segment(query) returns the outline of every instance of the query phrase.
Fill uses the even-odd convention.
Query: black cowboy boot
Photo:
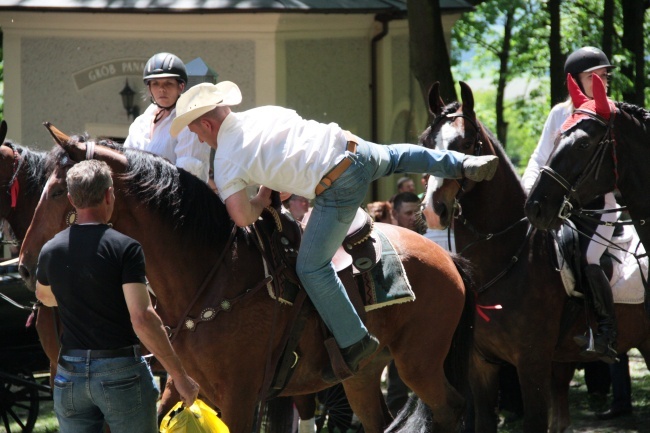
[[[615,362],[617,354],[615,349],[617,336],[616,323],[612,291],[608,280],[602,268],[599,265],[591,264],[585,267],[584,275],[587,278],[591,301],[598,325],[598,330],[593,342],[593,347],[589,347],[587,339],[583,336],[578,336],[573,339],[584,348],[582,354],[588,356],[595,352],[602,361],[611,364]]]
[[[378,339],[368,332],[361,340],[348,347],[340,349],[343,359],[350,370],[353,374],[357,372],[359,367],[360,362],[368,358],[376,351],[379,346],[379,342]],[[329,366],[323,373],[323,377],[326,382],[336,382],[339,380],[336,376],[331,366]]]

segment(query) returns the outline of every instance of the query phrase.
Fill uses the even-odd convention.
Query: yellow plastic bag
[[[160,433],[229,433],[229,429],[225,424],[217,415],[215,411],[198,398],[193,405],[188,408],[182,406],[182,402],[177,403],[162,420],[160,428]]]

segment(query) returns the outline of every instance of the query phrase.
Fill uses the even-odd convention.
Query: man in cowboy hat
[[[265,106],[237,113],[231,111],[230,106],[240,104],[242,96],[236,84],[227,81],[216,84],[205,83],[194,86],[178,99],[176,116],[169,131],[174,137],[186,126],[215,151],[215,183],[233,221],[241,227],[252,224],[271,203],[271,190],[289,192],[314,200],[314,205],[303,236],[297,262],[297,273],[314,305],[332,333],[351,372],[357,372],[360,362],[371,356],[379,346],[379,341],[369,333],[357,314],[331,264],[331,260],[346,235],[358,208],[364,200],[369,184],[380,177],[396,173],[427,173],[446,178],[467,178],[474,181],[490,180],[494,175],[499,160],[494,156],[474,157],[451,151],[434,150],[410,144],[378,145],[354,136],[334,123],[327,124],[301,118],[295,111],[277,106]],[[258,184],[262,185],[255,197],[249,198],[245,187]],[[338,380],[330,369],[324,372],[325,381]]]

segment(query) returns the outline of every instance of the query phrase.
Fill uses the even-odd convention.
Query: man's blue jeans
[[[443,152],[409,144],[381,145],[359,140],[356,154],[348,154],[353,163],[329,188],[315,198],[314,205],[302,239],[297,262],[297,272],[309,296],[340,347],[345,348],[357,342],[366,335],[367,331],[353,307],[340,280],[337,276],[331,263],[332,258],[344,239],[355,215],[367,192],[369,184],[376,179],[395,173],[426,173],[445,178],[462,178],[462,162],[467,155],[456,152]]]
[[[147,362],[141,357],[127,357],[92,359],[81,357],[64,356],[58,366],[53,392],[54,408],[59,424],[61,433],[102,433],[104,421],[109,425],[112,433],[158,433],[156,406],[159,391]]]

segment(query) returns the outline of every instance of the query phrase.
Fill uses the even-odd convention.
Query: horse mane
[[[639,121],[642,125],[646,125],[646,126],[650,124],[650,112],[646,109],[629,103],[623,102],[615,102],[615,106],[621,111],[628,114],[635,119]]]
[[[125,194],[133,196],[172,225],[172,229],[178,234],[189,239],[195,245],[214,245],[225,240],[229,234],[232,224],[224,204],[207,184],[183,169],[175,166],[165,158],[143,150],[126,148],[119,144],[108,140],[98,140],[95,145],[109,148],[124,154],[128,162],[125,173],[118,177],[125,182]],[[62,148],[57,145],[47,156],[48,173],[60,165],[61,159],[69,154]],[[88,136],[71,136],[71,142],[87,142]]]
[[[231,232],[232,224],[225,205],[206,183],[183,169],[175,166],[165,158],[148,152],[135,149],[127,149],[124,153],[128,161],[127,171],[122,177],[126,184],[126,193],[132,195],[172,225],[173,229],[189,239],[195,244],[212,245],[223,242]]]
[[[46,170],[46,164],[47,152],[41,151],[36,151],[8,140],[5,142],[13,145],[20,154],[23,159],[21,170],[23,170],[26,177],[26,185],[24,186],[29,194],[39,195],[43,189],[48,178],[49,177]]]
[[[478,124],[482,127],[484,131],[488,138],[492,143],[496,153],[499,158],[506,161],[510,169],[517,179],[521,179],[516,169],[511,160],[507,155],[505,149],[498,139],[494,134],[487,126],[477,119]]]
[[[427,138],[430,134],[431,129],[433,125],[437,123],[440,119],[442,119],[447,115],[456,112],[460,107],[460,102],[454,101],[443,108],[441,114],[435,117],[427,128],[423,131],[419,137],[419,143],[425,143]]]

